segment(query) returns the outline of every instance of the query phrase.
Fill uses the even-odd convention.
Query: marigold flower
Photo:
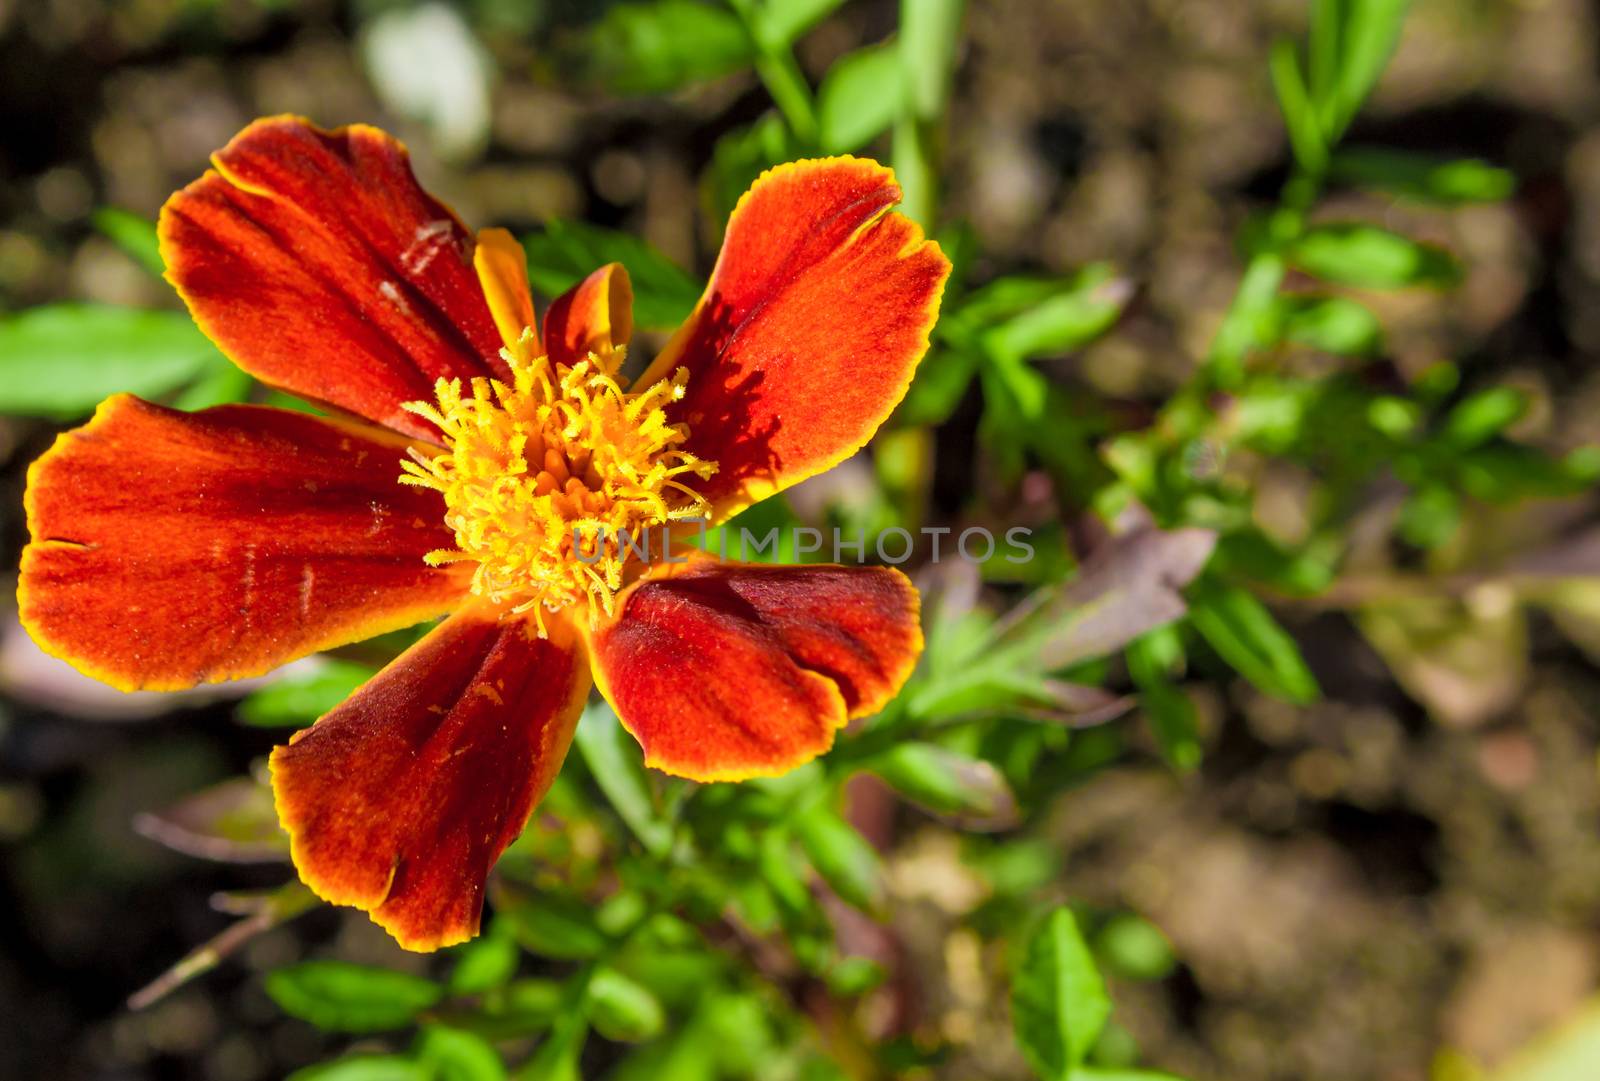
[[[689,517],[721,522],[751,503],[837,463],[865,444],[902,396],[927,345],[949,263],[913,222],[889,210],[900,198],[889,169],[849,157],[791,163],[766,172],[736,206],[708,289],[690,318],[638,380],[619,374],[631,330],[631,286],[621,265],[604,266],[556,301],[537,326],[521,247],[502,229],[473,234],[415,182],[404,147],[370,126],[322,131],[297,118],[256,121],[214,157],[214,169],[169,199],[159,223],[167,274],[203,330],[247,373],[334,411],[330,417],[238,404],[186,414],[123,395],[106,401],[87,425],[63,435],[30,470],[19,598],[22,621],[43,648],[121,689],[173,689],[260,674],[293,658],[447,614],[422,640],[270,758],[274,793],[300,877],[325,900],[364,908],[408,949],[437,949],[477,933],[487,874],[558,772],[592,681],[658,769],[707,782],[781,773],[825,751],[847,719],[878,710],[902,685],[922,646],[915,589],[894,569],[694,562],[653,565],[627,549],[587,560],[573,543],[599,530],[678,529]]]

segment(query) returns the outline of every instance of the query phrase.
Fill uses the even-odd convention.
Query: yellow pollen
[[[542,356],[532,330],[525,330],[516,348],[501,351],[513,374],[510,386],[497,379],[441,380],[434,387],[438,403],[412,402],[403,407],[433,423],[443,432],[445,449],[434,455],[414,450],[399,482],[436,489],[443,494],[457,547],[428,553],[429,565],[475,561],[472,592],[520,612],[534,609],[542,636],[544,613],[585,601],[591,618],[611,613],[629,561],[642,545],[660,546],[659,529],[675,521],[708,517],[709,504],[680,478],[712,476],[717,467],[680,449],[688,435],[687,426],[668,424],[664,407],[683,396],[687,370],[633,394],[619,375],[623,350],[593,353],[569,367]],[[616,540],[624,530],[634,540],[631,546]]]

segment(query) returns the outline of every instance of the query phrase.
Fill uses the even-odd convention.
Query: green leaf
[[[658,815],[637,742],[623,729],[610,706],[597,701],[586,709],[575,734],[575,743],[591,774],[618,814],[639,839],[646,851],[655,856],[664,856],[672,847],[673,827]]]
[[[41,307],[0,317],[0,412],[68,420],[90,413],[102,400],[122,391],[150,398],[164,396],[208,369],[219,358],[216,350],[185,313],[73,303]]]
[[[1071,1074],[1071,1081],[1181,1081],[1177,1076],[1161,1072],[1138,1069],[1088,1067],[1080,1067]]]
[[[581,960],[596,957],[608,947],[609,939],[595,924],[596,912],[576,896],[544,889],[535,895],[517,898],[513,904],[502,907],[502,916],[509,919],[516,938],[526,949],[546,957],[567,960]]]
[[[1131,295],[1127,282],[1117,277],[1110,263],[1096,263],[1067,276],[1039,276],[1017,275],[1000,278],[971,294],[964,303],[940,322],[938,332],[945,340],[963,348],[980,348],[991,356],[1023,360],[1071,351],[1096,339],[1114,324]]]
[[[406,1057],[395,1055],[371,1055],[357,1054],[298,1070],[288,1076],[287,1081],[433,1081],[432,1076],[426,1068]]]
[[[1337,140],[1357,113],[1380,78],[1398,43],[1410,0],[1333,0],[1334,13],[1330,21],[1337,28],[1338,58],[1327,97],[1319,103],[1323,111],[1323,130],[1332,142]]]
[[[966,0],[910,0],[901,4],[900,50],[908,94],[905,102],[916,119],[929,122],[938,120],[944,113],[948,98],[957,49],[962,37],[961,28]]]
[[[822,804],[817,804],[798,816],[794,823],[796,836],[815,870],[844,901],[869,913],[880,906],[882,897],[881,868],[877,852],[860,834],[837,814]]]
[[[748,66],[755,58],[754,44],[742,21],[726,8],[693,0],[656,0],[652,2],[620,3],[611,7],[591,31],[584,54],[592,74],[613,91],[625,94],[660,94],[694,82],[716,78]]]
[[[1317,700],[1321,691],[1293,639],[1259,600],[1243,589],[1200,578],[1189,588],[1190,621],[1222,659],[1263,692],[1300,705]]]
[[[1328,149],[1314,103],[1303,78],[1295,46],[1286,39],[1274,42],[1270,52],[1269,69],[1280,109],[1285,121],[1294,154],[1302,169],[1313,176],[1319,176],[1327,165]]]
[[[447,986],[451,995],[478,995],[504,985],[514,977],[520,960],[520,951],[514,939],[506,934],[492,932],[459,947],[454,951],[455,961]]]
[[[829,69],[818,90],[818,108],[821,144],[824,151],[834,154],[856,150],[887,130],[900,110],[904,87],[898,48],[892,43],[866,46],[842,57]]]
[[[115,207],[105,207],[94,211],[92,218],[93,226],[124,252],[153,274],[160,276],[164,270],[164,261],[160,253],[156,224],[143,216]]]
[[[1277,300],[1284,339],[1315,349],[1343,356],[1369,358],[1381,353],[1384,333],[1377,317],[1364,305],[1347,297],[1327,296],[1285,295]]]
[[[417,1061],[430,1071],[432,1081],[505,1081],[508,1075],[499,1054],[483,1037],[467,1031],[439,1026],[424,1027],[415,1045],[414,1052]]]
[[[1025,1057],[1038,1075],[1046,1081],[1068,1081],[1076,1072],[1110,1016],[1111,1002],[1070,910],[1063,906],[1052,912],[1024,945],[1021,961],[1013,975],[1011,1006],[1016,1037]]]
[[[1324,281],[1366,288],[1383,289],[1413,286],[1448,287],[1458,283],[1463,270],[1454,256],[1440,247],[1423,244],[1377,226],[1360,223],[1319,225],[1305,232],[1285,253],[1291,265]]]
[[[843,4],[844,0],[763,0],[758,11],[756,22],[761,39],[773,47],[788,46],[824,19]]]
[[[1109,920],[1096,937],[1096,952],[1114,973],[1134,980],[1160,980],[1170,974],[1176,963],[1172,945],[1159,928],[1149,921],[1137,915],[1122,913]]]
[[[219,353],[214,364],[174,399],[173,407],[187,411],[196,411],[220,405],[246,401],[254,385],[254,380],[249,374],[229,363]]]
[[[714,219],[725,222],[741,197],[764,170],[802,155],[802,151],[780,115],[770,111],[748,126],[732,130],[718,140],[703,181]]]
[[[1466,203],[1495,202],[1508,198],[1515,189],[1515,177],[1508,171],[1477,159],[1447,159],[1411,151],[1372,147],[1340,149],[1334,156],[1331,173],[1334,179],[1360,187],[1375,189],[1423,203],[1448,206]]]
[[[689,315],[700,296],[701,284],[647,242],[628,233],[577,222],[552,218],[542,231],[522,238],[529,260],[529,277],[533,287],[551,299],[557,297],[605,264],[618,261],[627,269],[634,293],[633,317],[638,326],[647,329],[673,329]]]
[[[1169,625],[1148,632],[1128,644],[1125,655],[1130,677],[1140,691],[1140,702],[1163,758],[1175,769],[1186,771],[1196,768],[1201,761],[1202,750],[1197,733],[1198,719],[1194,704],[1167,676],[1184,662],[1182,643],[1174,627]]]
[[[368,666],[331,658],[322,658],[312,670],[278,678],[268,686],[244,699],[239,705],[238,716],[246,724],[262,727],[304,727],[335,708],[363,683],[374,675],[374,669]]]
[[[376,1032],[406,1027],[423,1011],[439,1003],[444,991],[432,981],[404,973],[337,961],[309,961],[267,973],[265,984],[268,995],[287,1013],[329,1031]]]
[[[1524,415],[1529,405],[1527,394],[1512,387],[1495,387],[1471,395],[1456,405],[1446,418],[1441,436],[1451,447],[1460,450],[1478,446],[1500,434]]]
[[[612,968],[602,967],[592,974],[588,983],[586,1004],[588,1017],[595,1030],[607,1038],[619,1042],[639,1042],[652,1039],[661,1033],[665,1026],[665,1014],[660,1002],[650,991],[632,979]]]
[[[868,767],[905,798],[935,813],[954,817],[969,828],[1001,828],[1014,823],[1016,815],[1015,799],[1004,777],[991,763],[959,754],[936,744],[908,741],[899,744],[871,761]]]

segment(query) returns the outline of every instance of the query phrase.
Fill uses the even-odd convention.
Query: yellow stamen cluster
[[[686,370],[634,394],[624,391],[621,350],[593,353],[569,367],[541,355],[531,331],[525,331],[516,349],[502,350],[513,376],[510,386],[496,379],[476,378],[465,391],[460,380],[440,380],[435,388],[438,403],[412,402],[404,408],[435,423],[444,435],[445,449],[433,456],[414,450],[399,481],[441,491],[458,548],[433,551],[426,558],[430,565],[476,561],[472,592],[519,612],[534,609],[542,635],[544,614],[585,600],[591,617],[611,613],[633,551],[614,541],[621,531],[659,547],[659,529],[672,522],[707,516],[709,504],[678,478],[710,476],[717,467],[680,449],[688,434],[686,427],[667,423],[664,407],[684,394]]]

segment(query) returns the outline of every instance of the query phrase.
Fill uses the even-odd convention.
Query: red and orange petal
[[[325,132],[297,118],[279,117],[253,122],[212,158],[215,168],[168,200],[160,215],[159,236],[168,278],[184,298],[200,327],[238,366],[267,383],[354,413],[418,438],[438,438],[428,422],[400,408],[406,401],[431,400],[435,379],[505,374],[497,356],[503,341],[473,265],[473,238],[451,211],[416,184],[404,146],[377,129],[359,125]]]
[[[597,269],[555,301],[547,312],[543,335],[543,343],[547,355],[557,363],[572,365],[592,352],[602,355],[617,347],[626,346],[631,337],[633,297],[629,275],[620,263],[612,263]]]
[[[105,401],[88,425],[66,433],[30,469],[25,503],[32,541],[23,552],[18,595],[21,621],[42,648],[118,688],[167,690],[260,674],[299,656],[419,622],[450,610],[465,594],[467,578],[459,569],[429,569],[422,556],[452,543],[437,493],[395,483],[408,441],[378,428],[266,407],[232,405],[185,414],[123,395]]]
[[[274,751],[269,762],[278,815],[290,835],[293,860],[302,880],[324,900],[363,908],[406,949],[431,950],[466,940],[478,932],[487,875],[500,854],[516,838],[560,769],[591,682],[577,634],[564,619],[547,620],[550,637],[539,638],[530,620],[500,619],[494,610],[473,605],[447,620],[317,723]]]
[[[685,452],[719,463],[717,473],[698,487],[724,519],[750,503],[835,465],[863,446],[900,401],[928,344],[950,263],[914,222],[888,210],[901,199],[891,171],[871,161],[842,157],[785,164],[763,174],[733,211],[713,276],[697,308],[640,382],[667,377],[679,366],[689,369],[687,392],[668,418],[690,426]]]
[[[621,598],[616,618],[589,630],[589,646],[596,682],[626,728],[640,741],[647,765],[702,782],[781,774],[826,751],[847,719],[880,710],[905,683],[922,648],[918,594],[901,572],[886,568],[826,566],[776,567],[701,561],[655,568]]]

